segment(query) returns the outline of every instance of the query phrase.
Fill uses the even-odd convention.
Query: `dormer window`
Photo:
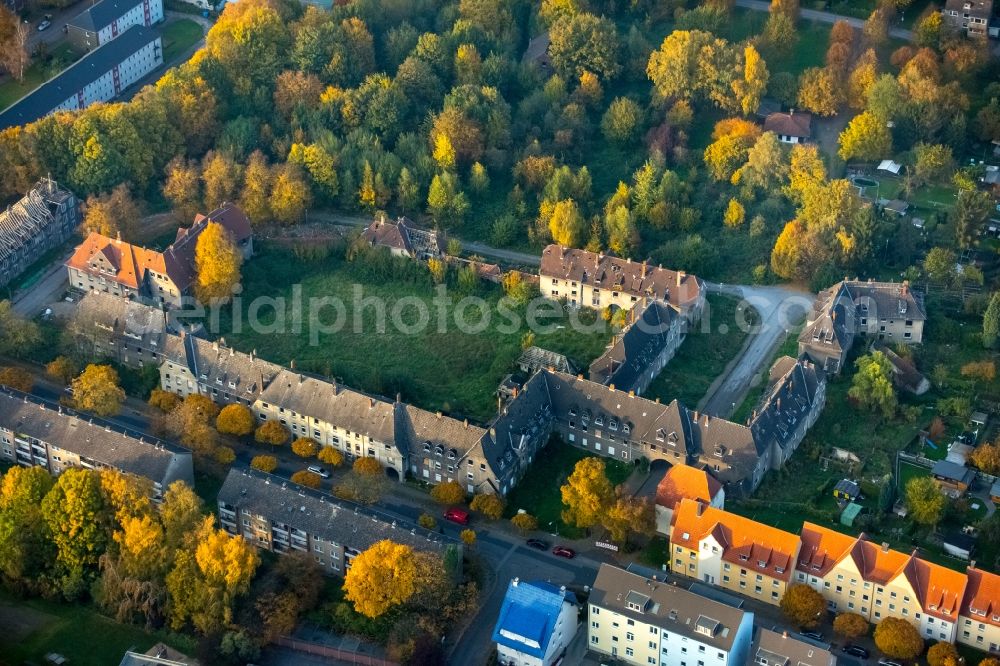
[[[622,427],[623,433],[628,434],[629,434],[631,429],[629,424],[625,423]]]
[[[758,560],[757,565],[758,563],[758,567],[763,568],[767,567],[766,566],[766,561],[762,560]]]
[[[609,429],[613,430],[617,430],[618,428],[618,423],[617,419],[611,418],[609,422]]]
[[[602,426],[604,425],[604,420],[603,415],[598,415],[594,420],[595,425]]]

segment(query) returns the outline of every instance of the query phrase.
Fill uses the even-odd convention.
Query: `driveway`
[[[845,21],[859,30],[863,28],[865,20],[812,9],[800,9],[800,18],[831,24],[841,21]],[[768,12],[771,4],[763,0],[736,0],[735,4],[740,7],[757,11]],[[910,30],[894,27],[889,30],[889,36],[909,41],[914,41],[914,33]]]
[[[66,288],[68,284],[67,273],[64,263],[72,256],[72,250],[63,257],[49,266],[42,278],[29,288],[19,291],[14,297],[12,303],[13,310],[21,316],[30,318],[40,313],[44,308],[58,299]]]
[[[698,406],[699,410],[720,418],[728,418],[743,400],[752,386],[759,383],[759,377],[769,369],[764,366],[770,362],[775,350],[787,334],[802,321],[812,304],[815,295],[787,286],[772,286],[766,287],[727,285],[707,283],[709,293],[720,293],[743,299],[758,311],[761,322],[758,332],[749,335],[742,350],[710,388]]]

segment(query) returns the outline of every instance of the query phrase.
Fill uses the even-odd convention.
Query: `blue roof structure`
[[[526,654],[542,659],[545,655],[565,600],[577,605],[575,594],[543,581],[526,582],[515,579],[510,582],[491,640],[497,643]]]

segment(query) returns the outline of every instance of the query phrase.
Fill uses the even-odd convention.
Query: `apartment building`
[[[761,627],[757,631],[751,650],[751,660],[747,663],[759,666],[837,666],[837,658],[828,650],[790,635],[786,632],[780,633]]]
[[[753,631],[753,613],[712,600],[671,584],[642,576],[607,564],[602,563],[589,599],[588,647],[595,652],[613,657],[623,663],[641,666],[742,666],[748,663]]]
[[[835,374],[840,372],[856,339],[861,336],[891,344],[919,344],[922,340],[924,324],[927,318],[922,295],[911,290],[907,282],[897,283],[851,280],[844,280],[821,292],[817,297],[798,340],[799,357],[806,355],[828,373]]]
[[[198,215],[191,227],[179,229],[173,243],[162,253],[124,242],[120,238],[112,239],[92,231],[66,263],[71,287],[86,291],[96,291],[135,299],[152,305],[175,308],[182,307],[184,298],[190,296],[196,278],[195,255],[197,240],[210,222],[220,224],[246,259],[252,254],[253,244],[250,221],[240,209],[231,203],[207,215]]]
[[[725,492],[720,482],[702,469],[683,464],[675,464],[669,468],[657,486],[654,506],[656,518],[657,532],[669,537],[671,532],[674,512],[684,499],[696,501],[717,509],[724,509]]]
[[[183,398],[192,393],[206,396],[220,404],[239,403],[249,407],[255,404],[259,396],[283,370],[281,366],[263,360],[254,353],[245,354],[225,345],[225,340],[208,341],[182,331],[179,335],[168,333],[164,337],[160,359],[160,387]]]
[[[630,461],[642,456],[652,461],[665,460],[673,464],[683,463],[705,468],[726,487],[727,494],[746,495],[755,491],[770,466],[770,449],[756,442],[750,427],[690,410],[675,400],[667,405],[577,377],[551,371],[537,373],[546,383],[552,411],[552,427],[567,442],[600,455]]]
[[[967,37],[985,39],[990,33],[990,24],[992,17],[994,4],[993,0],[947,0],[941,15],[952,29],[965,33]]]
[[[688,323],[700,319],[705,303],[705,287],[701,280],[682,271],[675,271],[651,266],[646,262],[638,262],[553,244],[543,250],[540,267],[540,290],[542,296],[558,300],[565,300],[569,305],[599,309],[612,306],[629,310],[642,299],[646,298],[668,302]]]
[[[66,31],[69,41],[79,50],[91,50],[110,42],[134,26],[142,26],[149,27],[163,20],[164,16],[162,0],[99,0],[66,23]]]
[[[670,569],[675,573],[726,589],[769,604],[778,605],[792,579],[801,544],[797,536],[691,499],[682,499],[675,510],[670,536]]]
[[[376,543],[386,539],[412,547],[415,551],[431,553],[461,565],[462,544],[441,534],[424,529],[414,524],[403,523],[373,510],[250,468],[231,468],[219,492],[217,501],[220,526],[233,536],[240,536],[259,548],[277,553],[297,551],[311,554],[326,574],[344,576],[355,557]]]
[[[33,122],[58,111],[73,111],[83,109],[95,103],[112,100],[132,85],[163,64],[163,48],[161,38],[156,29],[135,25],[113,40],[95,49],[60,73],[16,102],[0,114],[0,130]]]
[[[801,537],[802,545],[796,567],[796,582],[808,584],[824,596],[832,612],[856,612],[875,624],[887,617],[904,619],[912,623],[927,640],[955,642],[959,617],[968,582],[966,575],[919,558],[916,553],[906,554],[890,549],[887,544],[874,544],[863,534],[855,538],[808,522],[803,525]]]
[[[332,446],[345,454],[347,460],[363,457],[375,457],[398,480],[402,480],[406,472],[406,457],[396,444],[396,404],[351,389],[338,384],[283,369],[264,387],[253,406],[253,410],[260,421],[276,420],[291,431],[293,438],[310,437],[324,446]]]
[[[72,466],[90,469],[113,469],[147,479],[151,482],[151,498],[158,503],[169,485],[178,479],[194,487],[192,459],[190,451],[151,437],[136,438],[105,423],[86,418],[64,409],[56,403],[9,389],[2,389],[0,393],[0,458],[25,466],[43,466],[55,477]]]
[[[976,568],[974,561],[967,571],[968,582],[964,599],[960,610],[957,637],[958,642],[992,654],[1000,654],[1000,575]]]
[[[59,246],[70,238],[81,222],[80,202],[71,191],[61,188],[55,181],[44,177],[21,199],[0,212],[0,287],[6,286],[50,250]]]
[[[579,606],[576,596],[564,586],[558,587],[546,581],[522,581],[516,577],[509,583],[492,636],[497,649],[497,665],[502,666],[554,666],[564,658],[566,650],[576,635],[579,623]]]
[[[75,346],[85,357],[108,359],[123,365],[139,368],[146,364],[160,365],[167,347],[168,333],[180,330],[180,324],[172,313],[166,310],[103,292],[88,292],[78,302],[75,314],[66,330],[72,335]]]
[[[769,384],[758,407],[754,410],[749,422],[752,433],[758,445],[769,451],[771,469],[780,469],[797,449],[808,431],[819,417],[825,404],[826,386],[825,372],[812,362],[805,358],[798,360],[785,355],[776,361],[769,372]]]
[[[629,310],[629,322],[621,332],[615,335],[605,352],[590,365],[588,378],[592,381],[641,395],[671,359],[685,337],[685,330],[682,318],[668,305],[659,301],[644,299]]]

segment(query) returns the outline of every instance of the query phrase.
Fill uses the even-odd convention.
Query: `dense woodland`
[[[843,160],[868,162],[893,155],[911,166],[904,185],[909,193],[930,183],[950,183],[958,165],[1000,135],[1000,72],[983,45],[946,32],[939,13],[927,13],[916,25],[917,43],[903,45],[887,36],[897,5],[877,8],[861,31],[840,22],[831,29],[823,66],[801,67],[795,0],[776,0],[766,21],[754,34],[735,34],[732,3],[639,2],[547,0],[539,5],[498,0],[351,2],[328,12],[279,0],[245,0],[227,6],[199,53],[125,104],[99,105],[78,113],[60,113],[0,134],[0,197],[14,197],[47,172],[82,194],[105,197],[123,182],[136,200],[170,204],[182,218],[226,200],[239,200],[257,224],[296,225],[315,207],[421,216],[456,233],[502,246],[536,246],[551,241],[655,259],[709,276],[823,280],[888,262],[901,270],[920,258],[917,238],[861,201],[848,181],[830,179],[843,171]],[[764,95],[821,117],[857,114],[830,151],[818,146],[788,150],[752,116]],[[972,168],[955,175],[961,194],[953,214],[958,247],[987,212]],[[547,32],[553,73],[523,57],[531,38]],[[139,217],[119,214],[98,228],[134,234]]]

